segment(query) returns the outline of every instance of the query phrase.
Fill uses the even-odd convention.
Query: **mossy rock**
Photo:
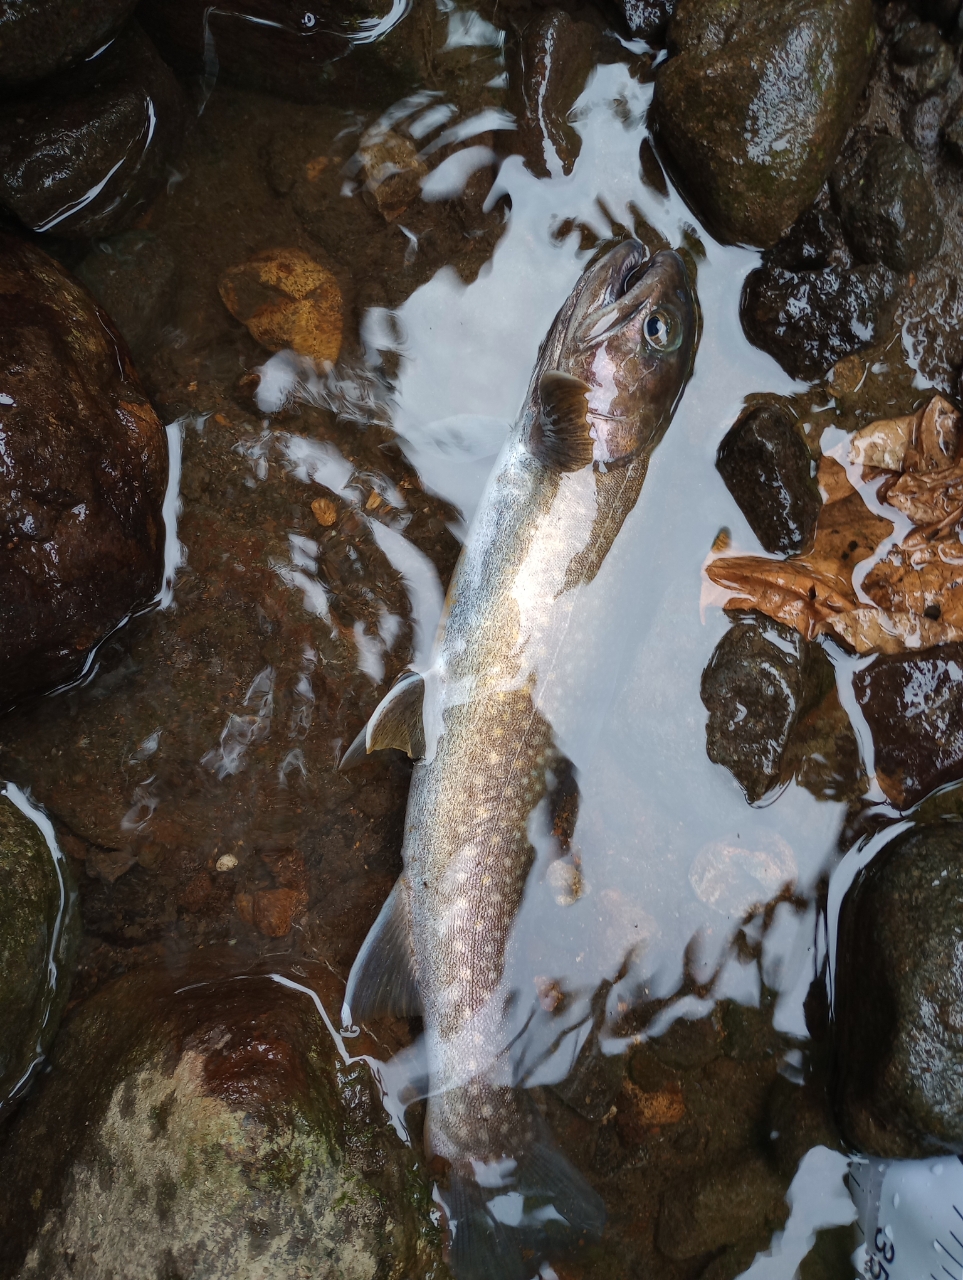
[[[14,1101],[23,1093],[53,1039],[68,995],[78,935],[76,898],[65,860],[54,851],[39,826],[0,789],[0,973],[4,974],[0,990],[0,1120],[4,1119]]]
[[[426,1275],[438,1266],[439,1240],[430,1218],[430,1183],[388,1123],[365,1062],[344,1063],[308,989],[294,989],[266,975],[173,984],[163,975],[149,972],[122,978],[87,1002],[60,1036],[51,1074],[18,1117],[0,1162],[0,1175],[14,1191],[0,1208],[0,1276],[32,1280],[158,1280],[263,1280],[385,1280]]]

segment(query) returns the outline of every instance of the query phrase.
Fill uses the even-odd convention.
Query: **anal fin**
[[[421,1013],[421,1000],[411,942],[407,887],[405,880],[401,875],[393,888],[368,934],[353,964],[345,993],[343,1015],[346,1025],[350,1022],[358,1023],[382,1016],[413,1017]]]
[[[403,750],[412,759],[421,759],[425,752],[425,737],[423,723],[424,679],[418,672],[408,672],[392,687],[379,704],[365,727],[348,748],[339,765],[340,770],[346,770],[362,762],[371,752],[391,747]]]
[[[587,397],[590,389],[584,381],[556,370],[550,370],[543,374],[539,382],[540,413],[531,427],[530,450],[544,465],[563,472],[577,471],[593,461],[594,441],[590,434]]]

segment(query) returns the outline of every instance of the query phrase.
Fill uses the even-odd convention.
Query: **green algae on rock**
[[[768,247],[774,244],[814,199],[832,167],[844,139],[869,72],[874,41],[871,0],[682,0],[668,29],[671,58],[659,69],[652,106],[661,143],[680,171],[686,193],[714,233],[724,240]]]
[[[53,1039],[68,996],[78,936],[76,897],[65,861],[33,817],[21,791],[0,786],[0,971],[4,976],[0,991],[0,1119],[5,1119],[12,1103],[23,1093]]]
[[[80,1275],[136,1280],[159,1274],[194,1280],[302,1280],[378,1280],[425,1273],[437,1258],[428,1189],[413,1156],[388,1125],[365,1062],[344,1063],[317,1008],[310,977],[243,976],[177,983],[151,971],[120,979],[87,1002],[59,1039],[51,1072],[15,1123],[1,1161],[6,1186],[18,1188],[0,1208],[0,1276],[54,1280]]]

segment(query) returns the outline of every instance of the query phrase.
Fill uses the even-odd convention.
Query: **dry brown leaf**
[[[246,326],[253,337],[269,350],[276,351],[288,347],[321,363],[336,360],[340,352],[343,328],[341,291],[332,273],[301,250],[289,248],[266,251],[224,273],[219,284],[220,295],[229,311]]]
[[[873,556],[894,530],[894,524],[870,510],[840,464],[825,456],[820,462],[819,479],[826,498],[818,520],[813,550],[806,555],[779,561],[760,556],[724,557],[710,561],[705,568],[709,581],[737,593],[724,603],[727,610],[753,608],[794,627],[810,640],[829,631],[862,654],[877,651],[892,653],[963,639],[963,544],[955,527],[963,516],[963,460],[954,461],[960,444],[960,415],[944,398],[936,396],[917,414],[874,422],[853,437],[849,461],[863,466],[863,490],[885,476],[877,495],[910,518],[916,527],[900,544],[889,548],[853,587],[853,567]]]

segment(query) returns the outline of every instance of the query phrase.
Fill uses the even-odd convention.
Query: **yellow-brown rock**
[[[343,331],[343,307],[340,289],[332,273],[299,248],[265,250],[246,262],[227,270],[221,278],[219,292],[228,310],[245,325],[257,342],[272,351],[290,348],[320,363],[335,361],[340,353]]]

